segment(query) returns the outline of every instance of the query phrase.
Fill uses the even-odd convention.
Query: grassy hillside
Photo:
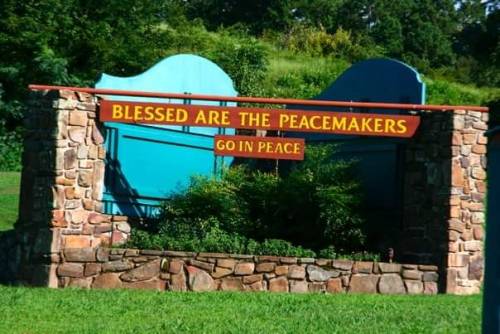
[[[318,94],[325,89],[345,70],[350,67],[350,63],[342,59],[329,57],[311,56],[301,53],[294,53],[284,50],[278,50],[269,45],[269,61],[263,84],[263,93],[267,96],[298,98],[310,98]],[[427,86],[427,104],[481,105],[486,105],[490,100],[500,99],[500,87],[478,87],[471,85],[460,84],[452,81],[448,78],[441,78],[436,75],[422,75],[423,79]]]
[[[2,317],[0,324],[0,333],[216,333],[476,333],[480,331],[481,308],[481,296],[453,296],[449,295],[427,296],[352,295],[245,293],[161,293],[149,291],[137,291],[59,290],[0,287],[0,313]]]
[[[20,173],[16,172],[0,172],[0,231],[11,229],[17,218],[18,212],[19,195],[20,177]]]

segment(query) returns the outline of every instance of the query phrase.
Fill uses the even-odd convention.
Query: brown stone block
[[[263,275],[261,274],[254,274],[256,275],[244,276],[243,279],[243,283],[247,284],[251,284],[258,281],[262,281],[263,279]]]
[[[423,292],[423,284],[421,281],[409,280],[405,280],[404,283],[408,294],[422,294]]]
[[[65,219],[64,214],[64,210],[53,210],[52,213],[51,227],[67,227],[68,225],[68,223]]]
[[[74,143],[78,143],[79,144],[84,143],[86,135],[86,129],[84,128],[70,128],[68,131],[69,137]]]
[[[283,276],[279,276],[281,277],[271,279],[269,282],[269,291],[274,292],[288,292],[289,288],[288,280]]]
[[[463,224],[460,220],[456,219],[450,219],[448,222],[448,229],[454,231],[458,231],[456,232],[461,233],[463,232],[465,228],[465,224]]]
[[[277,256],[258,256],[257,258],[258,262],[279,262],[280,258]]]
[[[246,289],[245,288],[241,280],[241,278],[223,278],[220,284],[219,289],[223,291],[243,291]]]
[[[475,130],[476,129],[484,131],[488,130],[488,127],[486,123],[484,122],[477,121],[472,124],[472,126]]]
[[[421,280],[422,278],[422,272],[421,272],[417,270],[403,270],[403,271],[402,275],[404,279],[413,280]]]
[[[475,144],[477,145],[472,145],[472,153],[481,154],[486,154],[487,148],[486,150],[486,145]]]
[[[220,278],[227,276],[233,273],[233,270],[228,268],[219,267],[215,267],[215,270],[211,273],[212,277],[217,279]]]
[[[316,265],[324,267],[329,266],[331,266],[332,262],[332,260],[326,259],[316,259],[315,262]]]
[[[484,230],[482,226],[475,226],[473,229],[473,235],[474,239],[479,240],[483,240],[484,234]]]
[[[94,201],[90,199],[84,199],[82,200],[83,204],[83,208],[86,210],[91,211],[94,209]]]
[[[70,278],[68,283],[67,287],[72,288],[78,288],[85,289],[89,289],[91,285],[91,279],[85,278]]]
[[[430,295],[434,295],[438,293],[438,286],[436,282],[424,282],[424,294]]]
[[[325,283],[323,282],[313,282],[308,284],[308,288],[309,292],[316,293],[320,293],[325,291]]]
[[[212,291],[216,289],[217,287],[215,282],[209,274],[205,271],[193,266],[186,266],[186,270],[188,274],[188,280],[189,286],[192,291],[199,292]]]
[[[169,273],[174,274],[178,274],[183,271],[184,262],[180,260],[172,260],[169,264]]]
[[[464,250],[467,251],[478,251],[482,250],[483,246],[483,245],[482,241],[474,240],[469,240],[471,241],[466,241],[464,244]]]
[[[295,279],[304,279],[305,277],[305,268],[299,265],[292,265],[288,267],[288,278]]]
[[[462,145],[462,135],[458,132],[453,132],[452,137],[452,145]]]
[[[98,159],[103,160],[106,158],[106,150],[101,146],[99,146],[98,151]]]
[[[434,265],[420,265],[418,266],[419,270],[424,271],[438,271],[438,267]]]
[[[333,260],[332,265],[333,268],[342,270],[347,271],[352,271],[353,261],[347,260]]]
[[[97,263],[87,263],[86,265],[85,263],[84,275],[87,276],[93,276],[101,272],[101,264]]]
[[[120,277],[122,281],[131,282],[150,280],[151,279],[158,276],[160,272],[160,259],[152,261],[130,270],[121,275]]]
[[[265,289],[264,285],[262,281],[258,281],[258,282],[253,283],[245,287],[246,290],[251,291],[264,291]]]
[[[235,275],[249,275],[253,273],[255,268],[255,264],[252,262],[247,262],[243,263],[240,263],[236,264],[235,271]]]
[[[217,266],[229,269],[232,271],[234,268],[236,264],[236,260],[232,259],[218,259],[217,262]]]
[[[451,206],[450,209],[450,218],[459,218],[461,210],[459,206]]]
[[[68,235],[64,237],[64,247],[67,248],[87,248],[91,246],[90,238],[89,236],[77,235]]]
[[[286,275],[288,274],[289,269],[287,265],[283,265],[281,266],[277,266],[275,269],[275,274],[279,276]]]
[[[424,272],[422,279],[425,282],[437,282],[439,278],[439,274],[436,272],[430,271],[426,271],[428,272]]]
[[[351,276],[349,284],[349,293],[377,293],[377,284],[379,280],[379,275],[365,275],[355,274]]]
[[[66,261],[71,262],[95,262],[96,260],[96,249],[92,248],[66,248],[64,251],[64,256]]]
[[[382,261],[379,265],[380,272],[385,273],[400,273],[401,271],[401,266],[400,264],[392,263],[382,263]]]
[[[455,195],[451,195],[453,196],[450,196],[450,200],[449,202],[450,206],[456,206],[460,205],[461,201],[459,196]]]
[[[466,204],[466,208],[467,208],[471,211],[476,212],[480,211],[484,211],[484,204],[482,203],[478,203],[470,202]]]
[[[191,265],[209,272],[210,274],[213,270],[214,266],[213,264],[200,261],[192,259],[190,259],[189,262]]]
[[[454,253],[459,251],[458,243],[456,242],[449,242],[448,245],[448,252],[450,252]]]
[[[71,277],[79,278],[84,276],[84,266],[83,264],[71,263],[62,263],[64,264],[60,264],[57,268],[57,274],[58,276]]]
[[[460,233],[456,231],[452,230],[449,230],[448,233],[448,241],[454,242],[458,240],[460,237]]]
[[[470,280],[474,280],[481,281],[483,277],[484,271],[484,260],[482,256],[481,255],[477,255],[472,257],[469,265],[468,275],[468,279]]]
[[[109,223],[110,221],[110,217],[107,215],[96,213],[90,213],[88,219],[88,220],[90,224],[94,224]]]
[[[406,293],[405,287],[400,275],[398,274],[383,274],[380,279],[378,285],[378,289],[381,294],[402,294]]]
[[[482,134],[479,134],[477,141],[478,144],[482,145],[486,145],[488,142],[488,141],[487,137]]]
[[[120,279],[119,278],[119,274],[115,273],[104,273],[96,277],[92,285],[93,288],[102,289],[107,289],[122,288],[122,283]]]
[[[296,264],[298,262],[296,257],[280,257],[280,262],[283,264]]]
[[[276,263],[272,262],[263,262],[257,264],[255,271],[260,273],[261,272],[273,272],[276,266]]]
[[[469,262],[469,255],[467,254],[453,253],[452,254],[448,254],[448,266],[451,267],[461,267],[466,266]]]
[[[102,268],[103,272],[116,272],[125,271],[133,268],[134,266],[133,264],[127,261],[117,260],[118,261],[114,261],[106,262],[102,264]]]
[[[329,293],[339,293],[344,291],[342,286],[342,282],[340,278],[334,278],[328,280],[326,286],[326,291]]]
[[[293,280],[289,281],[289,291],[293,293],[306,293],[309,291],[309,287],[307,282],[305,281],[300,281]]]
[[[175,291],[185,291],[187,290],[187,286],[186,277],[183,270],[182,270],[177,274],[171,274],[171,279],[170,290]]]
[[[468,133],[470,134],[464,134],[463,137],[463,143],[466,144],[470,145],[471,144],[476,144],[476,140],[477,134],[473,133]]]
[[[477,180],[485,180],[486,178],[486,171],[481,167],[473,167],[472,170],[472,177]]]
[[[78,184],[83,187],[90,187],[92,183],[93,173],[90,171],[84,170],[80,170],[78,174]]]
[[[84,111],[74,110],[69,112],[69,125],[80,126],[87,126],[87,120],[88,122],[87,116],[87,112]]]
[[[460,161],[456,159],[452,160],[452,170],[451,181],[451,185],[455,187],[463,187],[464,183],[464,177],[463,170],[461,167]]]
[[[372,273],[373,267],[373,262],[357,261],[356,261],[353,266],[352,273],[365,273],[367,274]]]

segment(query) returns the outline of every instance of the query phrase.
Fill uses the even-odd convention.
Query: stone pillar
[[[487,127],[488,114],[471,111],[457,110],[453,112],[443,112],[423,113],[422,123],[417,133],[407,146],[404,188],[404,228],[402,242],[400,248],[404,261],[423,263],[435,263],[441,270],[441,291],[458,294],[479,292],[483,274],[483,235],[486,167],[486,137],[482,136]]]
[[[22,257],[19,278],[33,285],[33,277],[40,273],[39,268],[34,268],[34,264],[41,262],[47,267],[45,271],[48,275],[39,285],[58,286],[56,272],[57,264],[63,260],[63,249],[108,246],[114,241],[121,242],[127,237],[112,224],[114,220],[120,221],[121,229],[125,230],[122,225],[127,223],[120,217],[113,217],[102,214],[102,195],[104,183],[105,157],[104,139],[101,126],[96,118],[97,98],[93,95],[68,91],[37,93],[26,120],[27,131],[24,146],[19,219],[16,229],[22,240],[23,249],[20,253]]]

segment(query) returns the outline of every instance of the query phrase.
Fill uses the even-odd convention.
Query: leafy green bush
[[[358,186],[350,174],[352,162],[331,160],[335,149],[334,145],[320,145],[307,148],[305,161],[283,169],[280,176],[240,166],[227,169],[220,178],[193,177],[190,184],[184,191],[172,194],[164,203],[158,217],[158,223],[148,232],[136,231],[132,237],[131,246],[143,248],[164,248],[181,250],[299,256],[315,256],[317,251],[321,251],[322,256],[333,258],[340,254],[349,254],[361,250],[364,244],[363,221],[358,213],[359,193]]]
[[[5,129],[0,122],[0,171],[20,171],[21,169],[22,138],[22,137],[18,132],[5,130]]]

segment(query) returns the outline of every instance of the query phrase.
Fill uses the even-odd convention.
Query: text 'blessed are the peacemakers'
[[[113,101],[103,100],[101,104],[100,121],[131,123],[142,123],[170,125],[182,125],[252,129],[275,130],[288,130],[292,131],[365,135],[399,137],[411,137],[418,126],[420,120],[418,116],[331,112],[259,108],[188,105],[135,102]]]

